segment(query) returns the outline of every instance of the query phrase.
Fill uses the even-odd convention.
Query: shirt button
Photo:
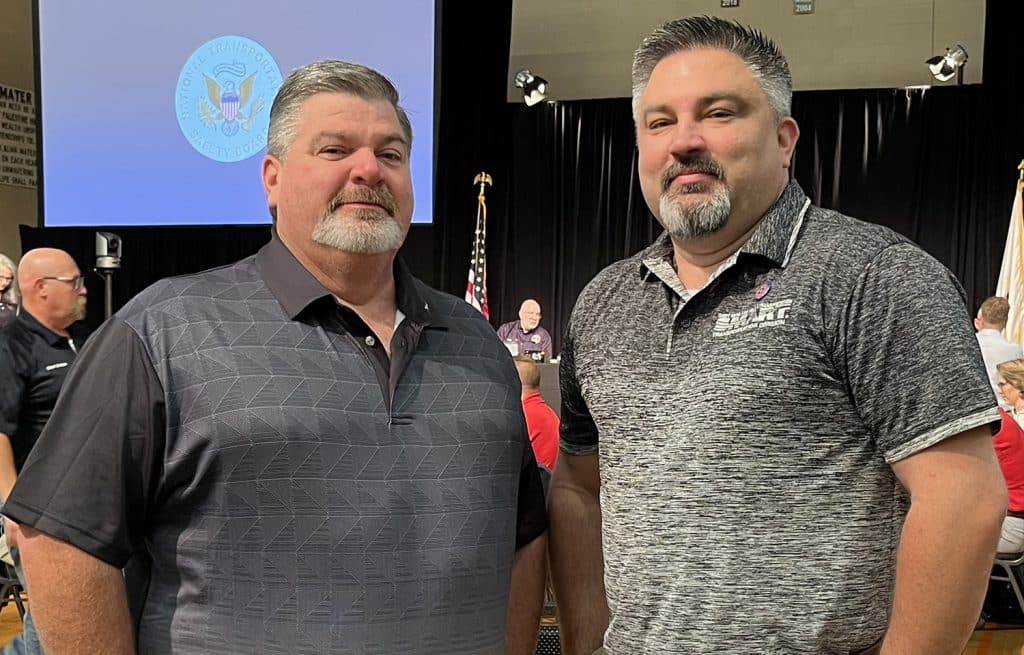
[[[367,346],[373,347],[375,345],[376,341],[373,336],[366,336],[365,338],[365,342]]]

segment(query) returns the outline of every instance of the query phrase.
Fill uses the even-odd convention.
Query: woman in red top
[[[997,550],[1001,553],[1018,553],[1024,550],[1024,426],[1024,358],[997,364],[999,394],[1012,406],[1010,412],[999,409],[1002,416],[1001,428],[994,438],[994,445],[1007,486],[1009,498],[1009,508],[1003,524],[1000,540]]]

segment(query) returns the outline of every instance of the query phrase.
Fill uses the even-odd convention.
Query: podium
[[[555,412],[561,418],[560,412],[561,406],[560,399],[560,395],[558,363],[545,362],[537,365],[541,373],[540,392],[545,401]]]

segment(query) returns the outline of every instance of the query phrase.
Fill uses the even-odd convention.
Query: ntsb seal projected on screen
[[[242,36],[223,36],[208,41],[197,49],[186,62],[178,78],[175,96],[176,114],[182,133],[195,150],[213,160],[221,162],[237,162],[258,154],[266,145],[271,103],[282,82],[281,72],[271,54],[257,42]]]

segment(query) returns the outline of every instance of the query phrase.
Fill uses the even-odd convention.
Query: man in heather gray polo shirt
[[[719,18],[697,17],[670,22],[644,39],[632,66],[639,174],[646,202],[667,232],[649,248],[602,271],[580,295],[569,325],[562,357],[562,454],[550,488],[551,558],[565,653],[590,653],[602,645],[611,655],[651,653],[960,653],[979,614],[1006,504],[1006,491],[991,444],[991,425],[998,417],[960,287],[944,267],[903,238],[886,229],[815,207],[787,173],[799,130],[790,113],[791,82],[785,58],[765,35]]]
[[[275,224],[271,240],[259,253],[229,266],[157,282],[108,320],[76,361],[62,395],[3,510],[23,525],[22,552],[32,593],[32,607],[46,653],[239,654],[533,654],[543,596],[546,517],[543,490],[523,419],[519,380],[511,358],[486,320],[462,300],[429,288],[411,275],[396,255],[409,229],[413,205],[410,171],[411,127],[392,84],[376,71],[347,62],[324,61],[300,68],[288,76],[273,102],[262,179]],[[140,593],[129,604],[121,569],[131,560],[127,590]]]

